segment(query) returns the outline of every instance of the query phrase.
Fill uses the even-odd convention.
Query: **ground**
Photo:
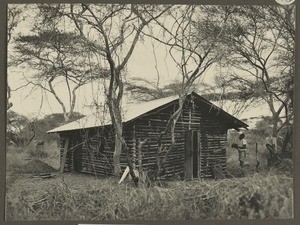
[[[227,148],[228,170],[231,175],[227,179],[213,180],[173,181],[163,181],[160,186],[149,186],[142,184],[135,188],[130,179],[118,186],[118,180],[113,178],[101,179],[90,175],[52,172],[59,167],[57,146],[53,144],[45,147],[48,154],[34,153],[30,150],[8,148],[7,161],[8,168],[7,175],[6,208],[6,220],[143,220],[166,219],[225,219],[248,218],[293,218],[293,182],[291,170],[292,166],[290,160],[275,168],[267,168],[266,163],[266,158],[263,150],[259,155],[261,162],[261,172],[257,173],[255,168],[256,162],[254,151],[250,151],[247,157],[247,177],[240,177],[240,173],[236,150],[231,148]],[[42,171],[50,173],[55,176],[45,179],[32,176]]]

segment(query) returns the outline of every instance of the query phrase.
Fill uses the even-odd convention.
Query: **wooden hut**
[[[214,168],[218,168],[226,174],[226,151],[227,133],[228,129],[232,129],[247,128],[248,125],[234,117],[197,94],[193,92],[187,96],[182,113],[175,128],[175,135],[176,143],[174,149],[169,155],[166,163],[163,178],[181,177],[185,179],[202,178],[214,177]],[[63,171],[74,171],[93,174],[100,176],[109,176],[113,174],[113,165],[114,135],[110,119],[108,113],[98,112],[52,130],[47,133],[58,133],[60,137],[61,162]],[[124,135],[132,160],[134,167],[152,172],[156,165],[157,141],[159,135],[163,130],[172,114],[178,106],[178,97],[170,97],[133,105],[123,106],[123,119]],[[124,153],[121,156],[121,168],[124,169],[128,165]],[[165,145],[170,145],[171,141],[170,135],[168,135],[162,140]],[[140,144],[146,139],[142,146]]]

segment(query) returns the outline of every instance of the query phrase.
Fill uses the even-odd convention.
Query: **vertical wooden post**
[[[70,137],[66,138],[64,146],[63,158],[62,159],[60,171],[62,173],[64,170],[66,159],[67,154],[69,145],[69,138]]]
[[[138,168],[140,174],[142,170],[142,146],[141,139],[139,139],[139,142],[137,150],[138,150]]]
[[[201,155],[201,145],[200,141],[201,135],[199,131],[197,131],[197,137],[198,147],[197,145],[198,151],[198,164],[199,162],[198,169],[199,167],[198,174],[198,178],[200,179],[202,174],[201,173],[202,166],[201,165],[202,160]]]
[[[192,115],[191,108],[189,108],[189,117],[188,130],[191,130],[191,123]]]
[[[142,170],[142,150],[143,144],[145,144],[148,140],[149,139],[145,139],[142,141],[140,137],[138,140],[137,151],[138,157],[137,161],[138,159],[138,167],[140,174]]]
[[[133,140],[133,144],[132,146],[133,154],[133,168],[136,169],[137,153],[136,137],[135,126],[135,124],[133,124],[133,138],[132,136]]]

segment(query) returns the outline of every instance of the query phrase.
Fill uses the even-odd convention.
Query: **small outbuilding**
[[[227,170],[226,165],[226,153],[227,133],[228,129],[234,129],[247,128],[248,125],[213,104],[196,93],[193,92],[187,96],[182,113],[176,125],[175,132],[176,143],[173,151],[169,154],[162,177],[167,178],[181,177],[183,179],[206,178],[210,178],[214,177],[214,169],[217,169],[225,175]],[[98,112],[93,114],[51,130],[47,133],[58,133],[60,138],[60,149],[62,170],[93,174],[100,177],[110,176],[113,175],[114,134],[109,116],[107,112]],[[124,135],[133,164],[135,167],[145,171],[153,171],[156,165],[156,157],[158,146],[157,140],[160,134],[165,128],[168,121],[173,112],[178,108],[179,101],[178,96],[159,99],[134,105],[128,105],[123,107],[123,123]],[[121,168],[125,170],[127,163],[124,152],[121,156]],[[171,144],[171,138],[168,134],[162,141],[167,146]]]

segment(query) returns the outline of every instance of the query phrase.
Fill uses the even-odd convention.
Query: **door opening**
[[[199,132],[196,130],[190,130],[186,132],[185,141],[185,178],[188,179],[198,178],[199,177],[200,169],[199,159],[200,155],[200,143],[199,145],[200,137]]]
[[[199,154],[198,149],[199,151],[198,142],[199,144],[198,136],[198,132],[196,131],[194,132],[193,133],[193,178],[198,178],[199,176],[198,172],[199,170]]]

